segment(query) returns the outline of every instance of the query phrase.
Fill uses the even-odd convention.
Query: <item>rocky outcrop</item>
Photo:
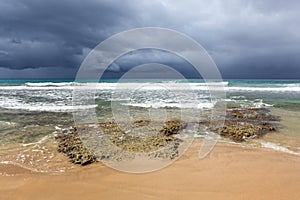
[[[217,128],[211,125],[210,129],[214,131],[219,133],[221,136],[229,138],[236,142],[242,142],[246,140],[254,138],[258,138],[269,132],[275,131],[278,125],[273,122],[280,120],[279,118],[270,114],[268,109],[264,108],[236,108],[234,109],[228,109],[227,111],[226,118],[224,122],[224,126]]]
[[[225,121],[225,125],[221,128],[220,133],[221,136],[228,137],[232,139],[233,141],[237,142],[241,142],[246,140],[247,139],[257,138],[262,136],[268,132],[273,131],[275,131],[275,126],[265,122],[261,123],[254,124],[253,122],[235,122]]]
[[[112,160],[117,161],[133,159],[136,154],[142,154],[152,158],[173,159],[179,156],[178,148],[183,141],[175,136],[188,125],[180,121],[154,122],[151,123],[149,120],[139,120],[130,125],[126,124],[119,124],[112,122],[108,122],[90,125],[83,125],[80,127],[70,129],[66,132],[60,134],[55,138],[58,142],[58,151],[66,154],[72,163],[85,165],[96,161],[96,157],[99,160]],[[276,122],[279,118],[270,114],[268,109],[262,108],[236,108],[227,110],[226,118],[223,126],[218,126],[224,122],[217,121],[201,122],[199,124],[206,126],[212,131],[219,133],[222,137],[226,137],[236,142],[241,142],[260,137],[269,132],[275,131],[278,128]],[[78,132],[82,132],[85,137],[92,138],[87,141],[94,143],[90,147],[97,157],[90,153],[80,139]]]
[[[133,125],[136,129],[136,131],[122,131],[117,124],[113,123],[107,123],[101,124],[102,129],[107,137],[113,144],[117,146],[123,150],[131,152],[139,152],[148,153],[159,150],[159,149],[168,145],[169,143],[174,142],[174,145],[178,147],[180,140],[174,137],[174,135],[178,134],[179,130],[183,128],[183,124],[178,121],[167,121],[162,129],[155,131],[155,124],[151,124],[152,126],[148,126],[151,121],[145,120],[140,120],[133,123]],[[147,134],[147,129],[151,129],[149,128],[153,129]],[[143,132],[143,135],[139,135],[139,132]],[[144,129],[137,129],[141,127]]]
[[[67,155],[72,163],[77,164],[84,165],[92,163],[96,161],[96,157],[89,152],[84,145],[81,140],[76,130],[76,128],[73,128],[66,133],[62,133],[56,136],[56,140],[58,141],[58,146],[57,148],[58,152],[65,153],[63,154]]]
[[[179,130],[183,128],[184,124],[178,121],[167,121],[163,127],[161,127],[161,123],[149,125],[151,121],[147,120],[140,120],[133,123],[132,127],[126,131],[121,130],[122,124],[121,126],[113,122],[101,123],[92,128],[88,126],[83,125],[79,127],[67,130],[63,133],[57,134],[56,139],[58,142],[58,151],[67,155],[72,163],[84,165],[89,164],[97,160],[107,160],[107,159],[120,161],[126,159],[132,158],[136,153],[142,153],[152,158],[173,159],[179,155],[178,148],[182,141],[174,136],[179,133]],[[84,145],[79,137],[78,132],[84,133],[85,137],[92,133],[89,137],[98,137],[94,133],[98,132],[101,128],[102,139],[89,140],[90,142],[94,142],[97,144],[91,146],[96,148],[93,151],[97,152],[97,157],[90,153]],[[143,135],[139,135],[140,131],[144,133]],[[148,129],[152,130],[148,133],[147,133]]]
[[[179,121],[167,121],[165,124],[165,125],[160,132],[161,133],[166,136],[169,136],[179,134],[177,133],[187,125]]]
[[[232,109],[228,109],[227,112],[226,117],[228,120],[237,119],[253,120],[272,121],[278,121],[279,119],[279,117],[271,115],[269,110],[265,108],[236,108]]]

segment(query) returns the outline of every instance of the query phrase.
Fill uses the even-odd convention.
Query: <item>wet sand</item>
[[[51,199],[55,200],[62,199],[82,199],[86,200],[91,199],[175,199],[259,199],[299,199],[300,195],[300,157],[289,154],[266,149],[253,149],[222,143],[218,143],[211,153],[205,159],[199,160],[197,156],[198,150],[200,146],[200,142],[194,142],[191,148],[173,164],[166,168],[155,172],[144,174],[130,174],[116,171],[98,163],[75,169],[71,171],[56,175],[52,174],[43,174],[26,171],[17,166],[0,166],[1,171],[9,169],[9,173],[14,172],[15,176],[0,176],[0,200],[13,199]]]

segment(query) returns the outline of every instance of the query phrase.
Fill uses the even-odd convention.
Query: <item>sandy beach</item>
[[[190,149],[174,163],[168,167],[158,171],[144,174],[130,174],[116,171],[101,164],[97,163],[68,172],[56,175],[33,173],[16,166],[0,166],[0,170],[8,170],[17,174],[13,176],[0,176],[0,199],[56,199],[137,199],[299,199],[300,195],[299,184],[300,186],[300,157],[284,153],[266,149],[246,148],[230,144],[218,143],[210,154],[205,159],[199,160],[196,153],[201,145],[199,141],[195,141]]]
[[[210,1],[132,0],[89,0],[85,1],[63,0],[40,1],[34,0],[0,0],[0,200],[213,200],[300,200],[300,1],[226,1],[216,0]]]

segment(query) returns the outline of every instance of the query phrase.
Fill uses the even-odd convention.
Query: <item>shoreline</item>
[[[270,149],[241,147],[241,146],[223,143],[218,143],[213,150],[205,159],[198,160],[198,151],[201,145],[199,140],[195,140],[191,147],[176,161],[170,166],[154,172],[142,174],[130,174],[114,170],[107,167],[100,163],[96,163],[86,166],[77,168],[60,174],[34,173],[20,173],[14,176],[0,176],[0,199],[82,199],[83,195],[85,199],[165,199],[197,199],[201,198],[208,199],[298,199],[300,192],[299,188],[300,182],[300,161],[299,156],[284,153]]]

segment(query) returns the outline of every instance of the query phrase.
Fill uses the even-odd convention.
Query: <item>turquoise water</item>
[[[278,107],[288,109],[295,109],[300,110],[300,80],[228,80],[228,88],[238,87],[244,90],[233,90],[235,91],[229,90],[227,93],[227,97],[236,96],[244,96],[245,99],[251,100],[258,99],[262,99],[265,103],[273,105],[274,107]],[[250,88],[248,90],[244,88]]]
[[[300,101],[300,80],[262,80],[236,79],[234,80],[221,80],[225,83],[227,98],[239,103],[244,103],[248,100],[252,101],[260,99],[264,101],[265,103],[270,104],[276,107],[281,107],[289,109],[299,109]],[[16,96],[13,91],[18,91],[20,95],[27,96],[26,91],[34,91],[36,94],[39,89],[47,91],[47,87],[57,87],[57,89],[66,90],[73,90],[67,86],[74,86],[71,83],[75,80],[69,79],[23,79],[21,80],[0,80],[0,88],[2,100],[8,100],[2,97],[9,97],[10,94]],[[202,84],[206,82],[200,79],[180,80],[175,80],[169,79],[165,80],[151,79],[126,79],[121,82],[140,83],[184,83],[188,82],[197,86],[197,83]],[[52,101],[54,98],[44,97],[42,93],[41,95],[34,95],[36,99],[42,99]],[[120,80],[109,79],[98,81],[101,83],[116,83]],[[91,81],[82,80],[81,83],[88,82],[99,82],[97,81]],[[49,88],[50,94],[53,90],[53,88]],[[61,98],[65,98],[61,91]],[[0,101],[0,108],[6,106],[1,106],[1,98]],[[228,101],[229,106],[233,103]],[[18,101],[23,101],[19,97]],[[23,86],[22,91],[20,88]],[[4,88],[11,86],[10,88]],[[36,90],[33,90],[35,86]],[[43,88],[37,88],[42,86]]]
[[[237,79],[233,80],[222,80],[226,85],[226,93],[228,99],[239,101],[240,103],[247,102],[241,100],[249,100],[251,101],[261,99],[266,103],[277,107],[281,107],[291,109],[299,109],[300,101],[300,80],[252,80],[244,79],[242,80]],[[42,87],[46,92],[47,86],[61,88],[61,91],[73,89],[66,86],[73,86],[71,83],[75,80],[67,79],[23,79],[21,80],[0,80],[0,91],[2,91],[0,97],[6,97],[10,94],[17,96],[13,91],[18,91],[23,96],[27,88],[35,92]],[[185,83],[187,82],[196,85],[197,83],[202,84],[206,82],[200,79],[180,80],[174,80],[170,79],[166,80],[150,79],[126,79],[121,82],[140,83],[166,83],[170,82],[179,83]],[[120,80],[109,79],[98,81],[101,83],[116,83]],[[46,98],[42,95],[35,95],[36,100],[38,98],[51,101],[54,98]],[[1,98],[0,101],[0,108],[6,106],[1,106]],[[82,79],[81,83],[88,82],[83,80]],[[61,92],[61,98],[65,98]],[[21,85],[25,87],[20,90]],[[91,83],[96,81],[87,81]],[[7,100],[7,98],[2,98],[3,100]],[[11,88],[6,89],[9,85]],[[35,86],[37,90],[33,90]],[[232,102],[228,102],[230,106]],[[49,88],[49,91],[53,88]]]

